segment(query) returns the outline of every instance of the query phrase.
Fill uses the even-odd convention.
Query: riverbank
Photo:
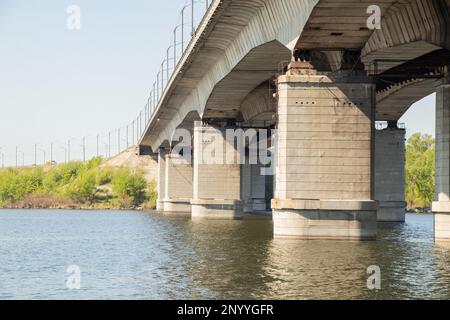
[[[56,196],[52,195],[30,195],[22,199],[17,201],[4,203],[0,204],[0,209],[9,209],[16,210],[20,209],[27,210],[42,210],[42,209],[59,210],[127,210],[141,211],[146,210],[152,210],[156,209],[147,202],[140,206],[134,206],[120,205],[110,202],[78,203],[67,197]]]
[[[130,148],[115,158],[106,160],[95,158],[87,162],[72,162],[64,164],[17,168],[9,168],[0,170],[0,208],[7,209],[72,209],[95,210],[128,210],[151,209],[156,208],[156,183],[153,179],[154,171],[147,163],[153,164],[147,159],[142,159],[137,156],[134,149]]]

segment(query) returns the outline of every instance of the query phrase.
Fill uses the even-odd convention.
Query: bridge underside
[[[445,0],[427,0],[383,1],[379,4],[382,16],[380,29],[370,30],[367,26],[367,8],[373,1],[298,0],[223,0],[210,14],[209,21],[202,25],[185,59],[150,123],[141,143],[159,151],[161,161],[172,161],[164,154],[177,143],[172,135],[176,128],[185,128],[192,132],[194,164],[189,168],[184,164],[161,165],[166,180],[159,188],[161,202],[167,199],[196,218],[242,218],[244,212],[273,210],[275,236],[285,238],[320,239],[375,239],[377,216],[379,221],[404,221],[405,211],[404,173],[405,149],[405,131],[394,125],[413,103],[438,90],[438,158],[441,162],[437,169],[439,202],[435,206],[442,224],[450,223],[450,207],[447,188],[450,180],[447,125],[450,121],[447,67],[450,63],[449,40],[449,2]],[[274,179],[260,175],[261,165],[200,164],[195,161],[212,141],[203,138],[219,131],[215,138],[216,143],[224,145],[226,128],[276,128],[280,134],[271,143],[277,142],[277,173]],[[167,181],[172,176],[192,188],[177,199],[177,185]],[[381,131],[375,131],[375,121],[389,121],[389,127]],[[450,232],[443,226],[435,237],[450,240]]]

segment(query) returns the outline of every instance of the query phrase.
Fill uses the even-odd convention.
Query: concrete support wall
[[[167,155],[165,163],[166,165],[166,179],[165,188],[164,211],[166,213],[191,213],[191,207],[190,202],[192,198],[193,190],[193,172],[192,165],[180,157],[173,155]]]
[[[244,203],[244,212],[250,213],[251,212],[261,212],[266,211],[266,176],[261,175],[261,165],[251,165],[247,163],[241,166],[241,177],[242,199]]]
[[[436,198],[437,201],[433,203],[432,209],[435,215],[435,237],[436,241],[450,241],[450,171],[449,167],[450,163],[450,85],[446,84],[439,87],[437,91],[436,112]]]
[[[164,149],[159,149],[158,156],[158,164],[157,168],[158,172],[157,181],[157,193],[158,191],[157,210],[159,211],[163,211],[164,209],[165,187],[166,171],[165,157],[166,159],[166,150]]]
[[[243,215],[243,204],[241,200],[241,166],[237,161],[237,153],[234,146],[228,146],[226,140],[224,131],[211,127],[203,126],[197,122],[194,132],[194,175],[192,209],[192,218],[217,219],[240,219]],[[233,164],[227,164],[226,157],[226,152],[227,148],[231,151],[235,160]]]
[[[376,238],[376,203],[373,199],[373,151],[375,86],[364,78],[334,80],[322,75],[280,76],[278,85],[279,107],[279,120],[277,173],[275,199],[271,202],[274,213],[274,229],[275,237],[309,239],[355,239],[359,240]]]
[[[406,131],[402,129],[387,129],[383,130],[377,130],[375,139],[376,143],[375,150],[375,198],[378,202],[378,221],[383,222],[405,222],[405,216],[406,207],[405,196],[405,137]]]

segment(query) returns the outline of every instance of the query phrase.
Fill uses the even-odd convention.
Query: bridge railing
[[[179,17],[179,22],[173,30],[171,44],[166,48],[165,56],[160,65],[160,67],[150,91],[149,96],[144,107],[140,112],[135,121],[140,139],[144,133],[146,127],[156,110],[171,80],[178,65],[186,53],[186,50],[196,34],[199,24],[210,7],[214,0],[191,0],[181,9]]]

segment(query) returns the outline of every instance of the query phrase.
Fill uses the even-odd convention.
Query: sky
[[[55,160],[63,161],[67,155],[68,139],[71,146],[71,160],[82,158],[82,137],[86,137],[87,157],[92,156],[97,152],[96,136],[100,134],[100,153],[107,154],[108,132],[115,128],[123,127],[120,136],[113,132],[112,140],[116,142],[115,148],[126,145],[124,127],[133,120],[144,106],[167,48],[171,43],[173,29],[179,21],[179,13],[186,0],[131,0],[127,1],[109,0],[41,0],[37,1],[21,0],[0,0],[0,151],[5,155],[5,165],[15,164],[16,145],[19,151],[19,164],[24,160],[25,164],[35,163],[35,144],[39,163],[49,156],[51,142]],[[401,121],[406,123],[408,134],[419,132],[434,134],[434,96],[417,103]],[[70,5],[78,5],[81,11],[81,30],[69,30],[66,25],[69,15],[66,11]]]
[[[108,0],[41,0],[37,1],[21,0],[0,0],[0,146],[5,154],[5,161],[15,161],[15,146],[19,144],[19,150],[25,152],[25,162],[34,163],[34,144],[38,143],[38,149],[47,150],[47,160],[51,141],[55,144],[54,149],[55,157],[64,157],[67,140],[72,139],[72,158],[80,157],[82,136],[88,136],[89,152],[96,148],[96,135],[127,124],[133,120],[144,106],[161,63],[171,42],[173,29],[178,22],[179,13],[186,0],[132,0],[128,1]],[[69,15],[66,11],[70,5],[78,5],[81,11],[81,30],[69,30],[66,25]],[[106,139],[105,135],[101,140],[102,149]],[[39,152],[39,157],[43,157],[43,152]]]

